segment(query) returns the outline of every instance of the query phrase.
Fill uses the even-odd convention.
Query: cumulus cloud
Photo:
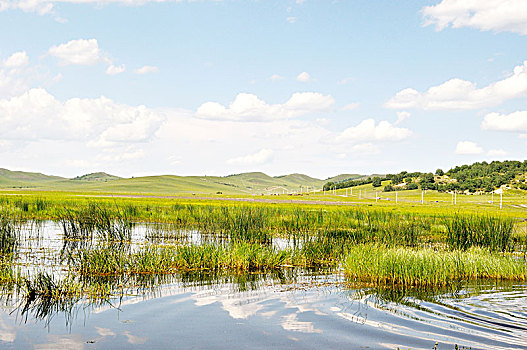
[[[487,130],[505,131],[514,132],[523,132],[527,131],[527,111],[517,111],[509,114],[490,113],[485,116],[481,126],[482,129]]]
[[[509,0],[505,1],[501,0],[443,0],[438,4],[431,6],[424,7],[422,11],[425,21],[424,25],[435,25],[437,30],[442,30],[450,26],[454,28],[469,27],[478,29],[484,31],[490,31],[501,32],[506,31],[518,33],[523,35],[527,35],[527,8],[524,0]]]
[[[3,62],[3,66],[10,69],[16,68],[20,68],[28,65],[29,63],[29,58],[25,51],[20,51],[22,52],[17,52],[13,54],[9,57]]]
[[[88,99],[72,98],[62,103],[44,89],[39,88],[30,90],[19,96],[0,100],[0,123],[3,127],[0,133],[0,139],[29,140],[47,139],[52,140],[82,140],[95,146],[105,146],[115,143],[129,143],[146,142],[152,137],[164,120],[164,116],[143,106],[134,107],[116,103],[105,97],[94,99]]]
[[[48,50],[48,54],[51,56],[57,57],[61,65],[94,65],[104,60],[102,56],[96,39],[79,39],[77,40],[72,40],[64,44],[61,44],[57,46],[53,46]]]
[[[242,156],[229,159],[227,164],[248,165],[256,165],[263,164],[268,162],[273,158],[274,152],[270,149],[262,149],[255,153]]]
[[[108,66],[108,67],[106,70],[106,74],[110,75],[114,75],[118,74],[123,73],[126,69],[125,65],[122,65],[116,66],[112,64]]]
[[[42,74],[41,69],[33,66],[29,66],[29,57],[25,51],[22,51],[14,53],[5,59],[0,61],[0,99],[15,96],[22,93],[28,89],[30,84],[37,82],[41,83],[44,78],[45,74]]]
[[[296,79],[300,82],[307,82],[311,80],[311,76],[307,72],[303,72],[299,74]]]
[[[382,121],[377,124],[374,119],[365,119],[357,125],[346,129],[336,136],[336,141],[338,142],[359,143],[375,141],[401,141],[410,137],[412,133],[409,129],[396,127],[386,121]]]
[[[399,109],[419,108],[427,110],[464,110],[475,109],[498,105],[508,100],[524,96],[527,94],[527,60],[523,64],[515,67],[512,74],[504,79],[495,82],[478,89],[476,83],[456,78],[447,81],[440,85],[431,87],[425,92],[420,92],[410,87],[399,92],[384,105],[388,108]]]
[[[137,74],[144,75],[142,74],[154,73],[159,71],[158,67],[146,65],[133,71]]]
[[[465,155],[476,155],[481,154],[483,153],[483,149],[476,143],[471,141],[459,141],[456,146],[455,152],[456,154]]]
[[[201,105],[197,110],[195,114],[198,118],[244,121],[257,121],[272,120],[292,118],[306,114],[319,112],[327,110],[334,104],[335,100],[329,95],[323,95],[319,93],[309,92],[294,93],[288,101],[283,104],[278,104],[270,105],[260,99],[255,94],[242,93],[238,94],[233,102],[227,107],[215,102],[207,102]]]

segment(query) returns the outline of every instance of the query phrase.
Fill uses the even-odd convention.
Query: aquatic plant
[[[485,216],[459,215],[445,218],[445,224],[447,231],[446,241],[452,249],[461,249],[465,250],[473,246],[484,247],[494,251],[510,251],[513,247],[512,235],[514,226],[514,222],[511,218]]]
[[[391,284],[415,286],[439,286],[462,280],[489,279],[508,280],[525,280],[527,276],[527,263],[521,260],[491,252],[485,249],[474,247],[464,251],[462,250],[447,251],[428,249],[414,249],[398,247],[396,248],[367,244],[350,247],[347,257],[343,260],[343,268],[348,279],[379,284]]]

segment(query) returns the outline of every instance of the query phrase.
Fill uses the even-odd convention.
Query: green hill
[[[93,173],[87,174],[73,178],[72,180],[79,181],[109,181],[114,180],[121,179],[120,177],[108,174],[104,172],[95,172],[97,173]]]
[[[36,184],[57,182],[58,181],[67,180],[61,177],[55,176],[51,176],[40,173],[27,172],[19,171],[13,171],[2,168],[0,168],[0,187],[28,187],[33,186]]]
[[[168,175],[122,178],[102,172],[92,173],[76,177],[72,179],[35,173],[12,171],[0,169],[0,188],[6,189],[13,188],[22,188],[40,190],[123,193],[143,193],[188,194],[196,193],[203,194],[215,194],[219,192],[227,194],[268,194],[318,190],[322,188],[326,180],[321,180],[299,173],[272,177],[261,172],[253,172],[237,174],[226,176],[182,176]],[[361,175],[354,175],[344,174],[336,177],[340,178],[361,177]]]

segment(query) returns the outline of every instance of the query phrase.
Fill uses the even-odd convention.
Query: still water
[[[474,349],[527,349],[527,284],[483,282],[478,284],[462,285],[450,290],[423,291],[368,288],[349,284],[338,270],[317,270],[287,269],[276,273],[242,275],[190,273],[171,276],[146,276],[139,279],[124,294],[98,301],[79,300],[65,305],[28,305],[7,293],[2,294],[0,314],[0,348],[25,349],[124,349],[128,348],[167,349],[297,348],[302,349],[433,349],[437,342],[437,349],[469,348]],[[27,239],[20,248],[25,264],[31,267],[29,261],[39,261],[41,266],[59,272],[61,266],[54,257],[61,248],[60,228],[51,222],[38,228],[38,239]],[[147,229],[139,227],[135,234],[141,237]]]

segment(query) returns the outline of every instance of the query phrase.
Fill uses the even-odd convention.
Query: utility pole
[[[422,204],[424,203],[424,191],[422,191],[421,205]]]
[[[503,201],[503,189],[501,189],[500,196],[500,210],[502,209]]]

